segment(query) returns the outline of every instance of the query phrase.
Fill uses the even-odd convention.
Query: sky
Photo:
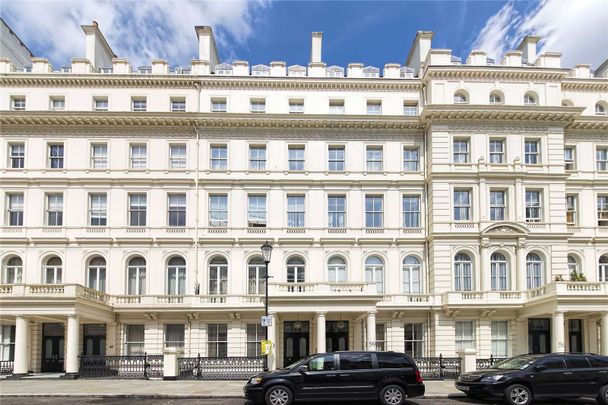
[[[232,0],[216,1],[194,0],[1,0],[0,15],[36,56],[47,57],[56,68],[69,65],[71,57],[84,57],[85,41],[80,25],[96,21],[117,56],[127,58],[133,66],[149,65],[152,58],[166,58],[171,66],[184,66],[197,57],[197,41],[193,26],[198,25],[213,26],[221,61],[247,60],[252,65],[279,60],[292,64],[307,65],[310,57],[311,31],[323,31],[323,61],[329,65],[346,66],[353,61],[379,67],[387,63],[404,64],[417,30],[434,30],[433,48],[447,48],[464,60],[472,49],[482,49],[499,62],[506,51],[515,49],[526,34],[534,33],[542,37],[539,50],[563,53],[562,66],[571,67],[578,63],[590,63],[593,69],[608,58],[608,0],[567,0],[405,1],[312,1]]]

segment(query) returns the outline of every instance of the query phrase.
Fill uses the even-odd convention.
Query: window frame
[[[212,97],[210,100],[210,111],[214,113],[223,113],[227,112],[227,98],[225,97]]]
[[[608,171],[608,147],[606,146],[596,146],[596,170],[600,172],[604,172]]]
[[[327,150],[328,155],[327,160],[327,167],[329,172],[344,172],[346,168],[346,145],[328,145]]]
[[[186,98],[184,97],[171,97],[170,100],[170,111],[173,112],[186,112],[186,106],[187,108],[186,102]],[[178,108],[176,108],[176,104],[179,104]],[[183,103],[183,108],[181,107],[182,105]]]
[[[47,169],[65,169],[65,144],[62,142],[51,142],[47,144]]]
[[[302,172],[306,170],[306,145],[302,144],[289,144],[287,148],[287,165],[288,171],[293,172]],[[301,156],[299,155],[301,150]],[[291,155],[293,151],[294,155]]]
[[[472,202],[473,194],[472,196],[473,190],[470,188],[453,188],[453,221],[458,222],[465,222],[473,220]],[[457,199],[457,193],[460,194],[464,193],[468,196],[466,202],[462,202],[462,199]]]
[[[365,171],[369,173],[380,173],[384,171],[384,149],[383,145],[366,145],[365,150]],[[379,158],[375,153],[379,152]]]
[[[13,169],[25,169],[25,157],[26,149],[25,142],[8,142],[8,168]],[[22,149],[17,151],[14,149],[19,146]]]
[[[164,324],[163,337],[163,348],[185,348],[185,324],[172,324],[168,323]],[[182,340],[170,340],[172,341],[167,340],[169,333],[169,328],[175,328],[176,333],[182,335]]]
[[[147,97],[143,96],[138,96],[134,97],[131,97],[131,111],[134,112],[146,112],[147,110]]]
[[[491,320],[491,353],[493,357],[500,358],[505,358],[509,357],[509,320]],[[504,336],[502,333],[500,325],[504,325]],[[500,348],[499,349],[499,345],[504,347]]]
[[[252,193],[247,195],[247,220],[249,228],[264,228],[268,227],[268,198],[267,194]],[[252,204],[252,198],[257,200],[254,205],[255,205],[255,209],[251,210]],[[261,209],[262,205],[261,203],[263,200],[263,210]],[[251,214],[254,213],[258,215],[252,216]]]
[[[455,339],[455,344],[456,350],[469,348],[474,349],[476,348],[476,326],[474,320],[457,320],[454,325]],[[466,332],[468,332],[463,328],[470,325],[471,335],[467,336]]]
[[[228,357],[228,325],[225,323],[207,323],[207,353],[208,357],[223,358]],[[223,335],[227,336],[225,340],[220,339]],[[215,329],[215,333],[211,333],[213,329]],[[215,353],[215,356],[211,355]],[[214,348],[212,351],[212,346]]]
[[[333,229],[341,229],[347,227],[347,198],[345,194],[328,194],[327,199],[328,224],[328,228]],[[332,209],[332,199],[335,199],[336,202],[334,211]],[[340,210],[339,201],[341,200],[343,203],[343,210]],[[337,221],[331,221],[333,217]],[[337,223],[339,225],[334,225],[333,223]]]
[[[576,147],[572,145],[566,145],[564,148],[564,167],[566,171],[575,171],[576,169]],[[566,151],[570,151],[571,152],[571,156],[567,158],[567,154]]]
[[[402,228],[421,228],[421,196],[418,194],[402,194]],[[412,203],[406,207],[406,201],[411,199],[417,200],[417,209],[412,208]],[[413,221],[408,221],[407,218],[413,218]]]
[[[504,138],[490,138],[489,143],[489,164],[505,164],[506,160],[505,159],[506,154],[505,147],[506,142]],[[497,145],[500,145],[500,151],[498,151],[492,147]]]
[[[525,205],[525,223],[542,223],[544,218],[543,195],[543,190],[539,189],[524,189]],[[537,201],[533,201],[533,199],[528,198],[535,193],[539,195]],[[537,212],[538,214],[534,216],[531,214]]]
[[[129,170],[148,170],[148,147],[147,143],[135,142],[131,142],[129,145]],[[141,155],[142,150],[145,154]]]
[[[45,226],[52,227],[60,227],[64,226],[64,194],[59,192],[46,192],[45,195]]]
[[[538,139],[524,139],[524,157],[525,157],[524,161],[525,165],[538,165],[542,164],[541,145],[541,141]],[[529,150],[528,146],[533,146],[531,145],[535,145],[536,151]]]
[[[208,215],[209,227],[216,228],[228,228],[228,216],[229,208],[228,193],[209,193],[208,198]],[[223,203],[223,199],[225,199],[225,209],[222,209],[222,205],[215,205]],[[216,213],[219,215],[218,219],[212,219]],[[219,209],[214,209],[216,207]]]
[[[452,164],[471,164],[470,157],[471,151],[471,147],[470,138],[456,137],[452,139]],[[464,151],[460,150],[462,145],[466,147]],[[457,144],[459,145],[457,149]]]
[[[228,144],[220,144],[212,143],[209,147],[209,170],[215,172],[223,172],[228,170],[229,166],[229,161],[228,163],[229,155]],[[215,153],[219,153],[219,155],[215,156]]]
[[[128,223],[130,227],[143,227],[147,226],[148,201],[147,197],[147,193],[134,192],[128,194]],[[133,215],[137,215],[136,216],[137,221],[133,221]],[[137,197],[137,201],[133,200]],[[143,198],[143,206],[142,203],[142,196]],[[135,201],[136,205],[133,204]]]
[[[167,198],[167,227],[185,227],[187,223],[187,193],[168,193]]]
[[[249,104],[249,112],[257,114],[266,113],[266,99],[264,98],[251,98]]]
[[[187,169],[187,159],[188,149],[186,143],[169,143],[169,168],[175,170],[183,170]],[[181,151],[183,148],[183,155],[175,153],[173,152]]]
[[[25,111],[27,108],[27,97],[25,96],[18,95],[14,95],[12,96],[11,97],[11,110],[16,111]]]
[[[108,142],[90,142],[90,169],[107,169],[108,167],[109,156],[108,149]],[[105,149],[105,154],[98,155],[96,152],[97,151],[103,152],[104,147]]]
[[[506,221],[508,218],[508,199],[507,190],[503,189],[495,189],[491,188],[489,194],[489,203],[490,213],[489,217],[490,221]],[[502,194],[502,203],[496,200],[493,196]]]
[[[597,227],[604,227],[608,226],[608,194],[598,194],[596,198],[597,204],[596,203],[597,211]]]
[[[376,228],[376,229],[384,227],[384,194],[364,194],[365,214],[365,228],[372,229]],[[369,199],[372,205],[371,211],[368,209],[368,201]],[[380,210],[377,209],[376,204],[378,200],[380,203]]]
[[[566,226],[577,226],[578,222],[578,194],[566,194]]]
[[[286,211],[286,223],[288,228],[304,228],[306,221],[306,198],[305,194],[288,194],[286,204],[287,202]],[[290,200],[294,200],[296,207],[291,206],[290,208]]]
[[[403,146],[402,152],[403,164],[403,172],[420,172],[420,148],[418,147],[407,146]],[[414,154],[416,158],[411,158]],[[413,164],[413,168],[411,167]]]
[[[6,219],[5,223],[9,226],[16,227],[23,226],[24,222],[25,196],[23,192],[6,192]],[[13,208],[13,198],[19,199],[20,196],[20,201],[16,201],[17,207]],[[16,221],[13,221],[13,214],[17,214]]]
[[[454,291],[463,291],[465,292],[474,291],[475,287],[474,272],[474,257],[466,251],[460,251],[453,255],[453,261]]]
[[[88,225],[94,227],[98,227],[107,226],[107,193],[88,193],[89,206]],[[96,209],[97,203],[93,200],[99,197],[99,209]]]
[[[426,332],[425,323],[423,322],[405,322],[404,325],[404,352],[411,357],[409,358],[423,357],[425,350],[426,340],[425,336]],[[411,330],[411,334],[408,340],[408,325]],[[408,351],[408,342],[412,346]],[[417,349],[417,344],[419,346]]]
[[[263,171],[267,170],[267,144],[248,144],[248,166],[249,170],[256,171]],[[259,152],[264,151],[261,153]]]

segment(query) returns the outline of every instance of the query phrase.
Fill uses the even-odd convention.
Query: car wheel
[[[605,385],[600,388],[598,397],[597,398],[597,402],[600,404],[604,405],[608,405],[608,385]]]
[[[293,401],[293,395],[290,389],[286,387],[281,385],[277,385],[272,387],[266,392],[265,399],[267,405],[290,405]]]
[[[380,395],[380,401],[382,405],[401,405],[405,403],[406,399],[406,394],[405,390],[401,387],[397,385],[388,385],[381,390]]]
[[[515,384],[508,387],[505,391],[505,398],[507,403],[513,405],[527,405],[531,403],[532,399],[532,394],[531,390],[527,387],[519,384]]]

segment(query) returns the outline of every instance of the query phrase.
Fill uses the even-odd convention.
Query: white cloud
[[[230,59],[236,56],[236,47],[244,45],[252,36],[255,23],[269,4],[268,0],[249,1],[245,0],[215,1],[189,0],[149,0],[143,1],[125,0],[3,0],[2,16],[28,47],[36,49],[36,56],[48,57],[55,66],[68,65],[71,58],[84,56],[85,40],[80,25],[96,21],[117,56],[128,58],[133,66],[149,65],[152,58],[166,58],[171,65],[186,65],[197,56],[197,41],[194,29],[196,25],[213,25],[220,54]]]
[[[473,48],[485,50],[490,56],[500,60],[505,51],[515,48],[526,34],[535,34],[541,36],[539,53],[550,51],[563,53],[562,66],[571,67],[578,63],[589,63],[596,67],[608,58],[608,0],[545,0],[540,2],[536,8],[521,12],[516,11],[514,3],[509,2],[487,21],[485,26],[473,42]]]

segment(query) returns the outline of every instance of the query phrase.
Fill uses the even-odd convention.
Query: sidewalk
[[[152,380],[82,380],[37,379],[28,378],[19,380],[0,380],[0,396],[59,396],[116,397],[183,398],[187,397],[196,398],[207,398],[218,397],[239,398],[243,397],[242,388],[246,381],[174,381]],[[426,393],[425,398],[443,398],[457,396],[461,393],[455,389],[453,380],[444,381],[425,381]]]

